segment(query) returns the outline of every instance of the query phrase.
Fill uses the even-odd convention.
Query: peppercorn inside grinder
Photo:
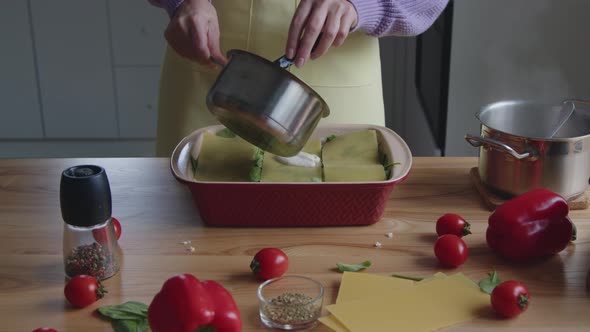
[[[66,276],[70,278],[82,274],[93,276],[100,280],[106,279],[116,274],[120,268],[121,252],[111,218],[112,206],[110,186],[106,172],[102,167],[93,165],[78,165],[62,171],[60,187],[60,202],[62,217],[64,222],[63,237],[63,246],[64,264]]]

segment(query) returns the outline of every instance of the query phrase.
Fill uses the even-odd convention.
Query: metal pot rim
[[[255,58],[262,63],[271,67],[276,68],[275,71],[280,71],[281,75],[285,75],[313,93],[315,97],[319,99],[324,106],[323,108],[322,117],[326,117],[330,115],[330,110],[325,100],[315,90],[302,80],[287,70],[285,70],[276,64],[269,60],[263,57],[253,53],[244,50],[238,49],[232,49],[227,52],[228,60],[229,58],[231,62],[231,56],[235,54],[242,54],[251,57]]]
[[[590,138],[590,133],[586,135],[573,137],[561,138],[536,137],[532,136],[524,136],[512,133],[507,132],[496,128],[482,121],[481,116],[485,111],[493,112],[490,108],[506,105],[536,105],[555,106],[554,104],[529,100],[504,100],[490,103],[482,107],[475,115],[479,122],[486,127],[498,132],[515,137],[526,139],[531,139],[544,141],[557,142],[563,142],[576,141],[588,138]]]

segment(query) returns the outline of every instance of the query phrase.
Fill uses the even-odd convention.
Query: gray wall
[[[160,64],[165,44],[162,35],[167,19],[164,11],[149,6],[146,0],[21,0],[0,2],[0,39],[3,43],[0,58],[0,157],[128,156],[153,155],[156,123],[157,91]]]
[[[467,132],[478,133],[479,123],[473,115],[481,106],[501,99],[530,99],[553,102],[557,102],[568,97],[590,98],[588,81],[590,74],[587,16],[590,11],[590,2],[577,0],[456,0],[455,5],[451,62],[448,127],[447,132],[447,155],[476,155],[478,150],[465,143],[463,137]]]
[[[0,157],[141,156],[153,156],[154,148],[159,68],[165,44],[162,34],[168,19],[163,11],[148,5],[146,0],[21,0],[0,2],[0,37],[3,43],[0,61]],[[568,96],[582,98],[587,97],[586,80],[590,73],[586,63],[590,46],[586,41],[585,15],[590,9],[590,2],[574,0],[456,0],[452,49],[446,155],[476,155],[478,151],[465,143],[463,136],[468,132],[477,133],[479,125],[473,114],[483,105],[500,99],[523,98],[546,100],[560,100]],[[389,38],[381,39],[385,104],[387,124],[404,138],[416,156],[439,155],[417,99],[414,83],[415,38]]]

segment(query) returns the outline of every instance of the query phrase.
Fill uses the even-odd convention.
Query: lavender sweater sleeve
[[[174,14],[177,8],[182,4],[183,0],[149,0],[150,3],[156,6],[164,8],[167,12],[171,18]]]
[[[349,0],[355,7],[358,14],[358,23],[354,30],[358,30],[376,37],[390,35],[405,36],[412,36],[420,34],[428,29],[443,11],[449,0]],[[165,8],[169,15],[172,16],[183,0],[148,0],[154,5]]]
[[[358,22],[354,30],[358,30],[377,37],[389,35],[404,36],[414,36],[422,33],[428,29],[440,15],[448,3],[448,0],[349,0],[355,7],[358,14]]]

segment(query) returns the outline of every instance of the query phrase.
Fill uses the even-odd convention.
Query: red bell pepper
[[[240,314],[231,294],[221,285],[213,280],[201,281],[191,274],[181,274],[167,280],[160,291],[153,299],[148,309],[148,319],[152,332],[239,332],[243,329]]]
[[[515,261],[524,261],[549,256],[562,251],[575,236],[575,228],[571,220],[568,216],[569,208],[565,199],[556,193],[546,189],[536,189],[511,199],[500,206],[489,217],[486,237],[488,245],[494,252],[507,259]]]

